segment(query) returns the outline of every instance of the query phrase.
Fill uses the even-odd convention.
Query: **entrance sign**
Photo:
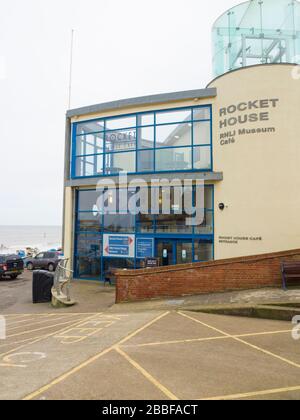
[[[160,266],[160,259],[158,258],[147,258],[146,261],[146,268],[156,268]]]
[[[106,257],[131,258],[135,258],[135,235],[125,235],[105,234],[103,237],[103,256]]]
[[[152,238],[137,238],[136,241],[136,257],[140,259],[151,258],[154,256],[154,239]]]

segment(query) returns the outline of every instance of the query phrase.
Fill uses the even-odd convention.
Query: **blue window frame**
[[[207,171],[213,169],[212,154],[212,109],[210,104],[196,107],[188,107],[125,115],[76,123],[73,123],[72,140],[71,176],[73,179],[115,175],[124,170],[130,174],[156,173],[160,172]]]
[[[98,280],[103,280],[109,268],[115,267],[124,268],[140,268],[142,262],[136,255],[134,259],[120,259],[103,256],[103,234],[134,234],[136,238],[148,238],[153,240],[155,253],[158,257],[158,244],[162,242],[171,242],[173,247],[173,262],[181,264],[185,261],[180,248],[185,243],[184,249],[187,254],[186,258],[191,258],[195,262],[203,262],[214,258],[214,188],[211,184],[205,187],[205,218],[202,225],[193,227],[186,226],[184,222],[185,216],[178,215],[176,208],[173,208],[170,215],[159,214],[155,215],[148,214],[144,215],[139,214],[134,215],[118,212],[119,203],[116,207],[117,214],[113,215],[101,214],[94,209],[99,193],[95,190],[78,190],[76,200],[75,240],[74,249],[74,269],[76,278]],[[195,195],[195,189],[190,188],[194,205],[196,204]],[[129,191],[128,199],[135,192]]]

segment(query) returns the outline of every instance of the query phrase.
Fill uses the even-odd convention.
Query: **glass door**
[[[193,249],[192,240],[177,240],[176,245],[176,264],[185,264],[192,263],[193,261]]]
[[[157,247],[157,257],[160,258],[160,262],[162,266],[167,266],[176,264],[176,262],[174,252],[174,242],[171,240],[159,240],[158,239],[156,249]]]

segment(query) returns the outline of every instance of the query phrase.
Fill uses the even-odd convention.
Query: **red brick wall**
[[[205,263],[199,263],[143,270],[129,271],[119,271],[117,274],[117,284],[116,303],[185,296],[206,293],[229,291],[230,290],[242,290],[281,285],[281,276],[280,265],[281,261],[300,260],[300,249],[296,250],[262,255],[222,260]]]

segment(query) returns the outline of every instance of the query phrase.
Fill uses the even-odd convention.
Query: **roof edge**
[[[217,96],[217,88],[206,88],[204,89],[192,90],[179,92],[167,93],[133,98],[118,100],[75,109],[67,110],[67,118],[71,118],[76,116],[80,116],[102,112],[111,111],[129,107],[157,104],[167,102],[184,100],[193,99],[200,99],[213,97]]]

